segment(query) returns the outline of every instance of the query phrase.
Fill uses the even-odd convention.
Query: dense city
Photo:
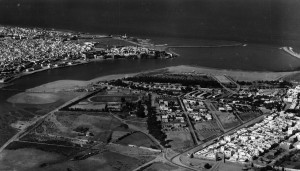
[[[107,36],[91,35],[80,33],[61,31],[48,30],[36,28],[30,28],[10,27],[6,26],[0,28],[0,83],[4,83],[21,76],[24,75],[47,69],[83,64],[93,60],[127,58],[125,59],[150,58],[170,58],[175,56],[171,53],[161,50],[155,50],[141,45],[136,38],[130,38],[126,36],[115,36],[117,37]],[[104,40],[106,40],[105,46],[98,43]],[[117,42],[118,40],[118,46],[111,46]],[[137,42],[131,42],[132,39]]]

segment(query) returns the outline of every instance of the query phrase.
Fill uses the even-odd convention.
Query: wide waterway
[[[14,81],[14,85],[5,88],[8,89],[15,89],[21,91],[46,83],[58,80],[66,79],[83,80],[87,80],[106,75],[128,73],[138,72],[171,66],[182,65],[190,65],[224,69],[258,71],[278,71],[297,70],[300,66],[300,60],[279,49],[276,47],[265,45],[251,45],[245,46],[213,48],[183,48],[171,49],[181,55],[177,58],[173,59],[159,59],[129,60],[109,60],[93,62],[87,64],[70,67],[48,70],[22,77]],[[10,96],[16,93],[15,91],[0,90],[0,106]],[[166,43],[170,45],[178,45],[177,40],[172,44],[169,38]],[[191,43],[186,44],[187,45],[196,45]],[[162,40],[156,40],[159,42]]]

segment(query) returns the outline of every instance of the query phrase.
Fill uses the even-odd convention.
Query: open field
[[[236,127],[241,124],[237,117],[232,113],[226,112],[220,112],[219,111],[215,112],[215,113],[221,122],[225,130],[231,129]]]
[[[150,150],[137,147],[132,147],[124,145],[110,143],[105,147],[110,151],[118,153],[129,156],[133,157],[137,157],[142,156],[149,157],[149,160],[153,159],[161,152],[152,151]]]
[[[159,146],[148,137],[148,136],[141,132],[135,132],[131,134],[122,138],[115,142],[118,144],[126,145],[130,145],[141,146],[150,148],[159,149]]]
[[[153,163],[150,166],[143,170],[144,171],[174,171],[179,169],[178,167],[171,165],[167,163],[157,162]]]
[[[65,161],[65,157],[55,153],[43,151],[31,148],[24,148],[26,149],[11,150],[7,150],[3,151],[0,155],[0,170],[4,170],[31,171],[61,171],[66,171],[69,169],[73,170],[96,171],[123,171],[132,170],[142,164],[148,161],[148,159],[144,157],[133,157],[124,155],[109,151],[104,151],[104,152],[94,156],[92,156],[84,160],[70,161],[71,160]],[[40,165],[44,163],[53,163],[46,167],[41,168]]]
[[[242,113],[238,113],[237,115],[241,118],[242,122],[246,122],[259,116],[261,116],[261,114],[256,112],[246,112]]]
[[[73,147],[59,146],[58,146],[54,144],[43,144],[21,141],[14,141],[6,147],[6,150],[10,150],[27,149],[35,149],[42,150],[42,151],[54,153],[59,154],[63,156],[69,156],[78,152],[82,150],[82,148]]]
[[[29,93],[23,92],[25,93],[20,93],[7,99],[8,102],[12,103],[29,104],[44,104],[53,103],[59,100],[60,99],[59,96],[53,94],[47,93]]]
[[[56,114],[52,114],[47,117],[38,127],[33,130],[28,134],[21,138],[22,141],[27,141],[31,142],[51,144],[62,145],[69,147],[79,147],[77,146],[89,147],[93,144],[98,143],[105,143],[111,140],[111,136],[115,128],[118,131],[126,131],[130,132],[131,130],[123,126],[123,124],[116,119],[107,114],[95,114],[89,115],[79,112],[57,112]]]
[[[118,120],[109,116],[101,115],[88,115],[83,113],[81,114],[72,114],[69,112],[60,112],[55,115],[51,117],[47,118],[46,122],[42,125],[40,127],[43,133],[69,137],[73,138],[76,137],[80,137],[78,132],[77,132],[73,130],[80,129],[88,129],[89,132],[93,134],[93,136],[92,136],[87,139],[93,140],[102,141],[106,142],[108,137],[109,137],[108,134],[116,128],[119,128],[121,124]]]
[[[167,142],[169,139],[169,145],[171,145],[171,149],[177,152],[182,152],[189,148],[190,148],[194,145],[193,142],[190,132],[174,131],[168,131],[170,132],[166,132],[167,138],[166,137]]]
[[[210,120],[212,121],[209,121],[197,123],[194,125],[196,134],[201,141],[204,141],[215,137],[221,134],[222,132],[215,120]]]
[[[128,124],[133,125],[137,128],[139,128],[139,130],[144,131],[146,131],[147,133],[148,129],[147,130],[148,126],[147,123],[143,122],[139,122],[131,121],[130,120],[125,122]]]
[[[39,167],[42,163],[47,162],[55,161],[64,158],[64,156],[55,153],[47,152],[40,150],[32,148],[22,148],[24,149],[10,150],[4,150],[0,155],[0,170],[5,171],[13,170],[20,171],[27,171],[32,170],[32,171],[40,169]]]
[[[226,76],[222,75],[215,75],[214,77],[220,82],[226,84],[232,83],[231,82]]]

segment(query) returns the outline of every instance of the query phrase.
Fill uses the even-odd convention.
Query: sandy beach
[[[248,81],[267,80],[275,80],[282,79],[287,76],[295,74],[300,73],[300,71],[284,72],[264,72],[248,71],[230,70],[201,67],[192,66],[180,65],[181,66],[168,67],[168,71],[171,73],[191,72],[202,73],[216,75],[226,75],[231,77],[236,80],[243,81]]]

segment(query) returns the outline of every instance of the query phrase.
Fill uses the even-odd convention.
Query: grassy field
[[[109,151],[116,152],[125,155],[133,157],[148,156],[149,156],[149,159],[154,159],[159,153],[160,152],[156,152],[145,149],[140,148],[136,147],[125,146],[123,145],[111,143],[112,144],[108,144],[106,147]]]
[[[50,162],[59,160],[64,158],[64,156],[55,153],[49,152],[47,152],[40,150],[32,148],[21,148],[23,149],[11,150],[4,150],[0,155],[0,170],[5,171],[15,170],[18,171],[31,171],[40,170],[39,165],[40,165],[45,162]]]
[[[147,131],[148,130],[147,127],[148,127],[147,123],[141,122],[130,121],[126,121],[127,124],[129,124],[133,125],[143,131]]]
[[[177,152],[182,152],[189,148],[193,146],[193,143],[190,132],[186,132],[172,131],[174,132],[169,131],[171,132],[166,132],[167,138],[167,140],[170,140],[169,144],[171,145],[171,149],[172,149]]]
[[[196,134],[201,141],[205,141],[206,140],[217,136],[221,134],[221,130],[216,122],[216,120],[211,120],[213,121],[210,121],[198,123],[195,124],[195,129]]]
[[[56,144],[61,144],[60,141],[70,143],[72,139],[85,139],[89,140],[94,141],[106,142],[110,140],[110,136],[116,128],[119,131],[130,131],[132,130],[122,127],[122,123],[108,115],[100,114],[96,115],[89,115],[82,113],[78,112],[75,115],[74,112],[58,112],[58,113],[50,115],[43,123],[29,134],[28,134],[21,139],[24,140],[34,142],[39,142],[48,143],[50,142]],[[87,137],[79,133],[76,129],[86,129],[93,135]]]
[[[148,136],[141,132],[135,132],[129,135],[119,139],[116,143],[124,145],[133,145],[146,147],[150,148],[159,149],[159,146],[148,137]]]
[[[237,117],[232,113],[226,112],[217,112],[219,111],[215,112],[217,116],[221,122],[225,130],[231,129],[235,127],[236,127],[241,124]]]
[[[261,114],[256,112],[246,112],[244,113],[238,113],[239,116],[243,122],[246,122],[259,116],[261,116]]]
[[[160,162],[156,162],[150,165],[150,166],[143,170],[146,171],[170,171],[179,169],[178,167],[165,163]]]
[[[10,150],[27,149],[36,149],[41,150],[46,152],[50,152],[58,154],[65,156],[69,156],[73,154],[82,150],[81,148],[69,147],[55,146],[57,145],[51,144],[42,144],[27,142],[14,141],[14,142],[9,144],[6,148],[6,150]]]
[[[10,150],[6,150],[0,154],[0,170],[4,170],[31,171],[66,171],[69,169],[75,171],[75,170],[94,171],[125,171],[132,170],[135,168],[150,160],[144,157],[133,157],[124,155],[109,151],[104,151],[104,152],[94,156],[92,156],[84,160],[72,161],[68,160],[66,161],[64,156],[51,152],[47,152],[31,148],[25,148],[27,149]],[[43,163],[53,163],[46,167],[41,168],[40,165]]]
[[[94,96],[88,99],[93,102],[121,102],[122,97],[123,98],[127,101],[131,102],[136,101],[139,99],[138,96],[113,96],[115,95],[110,96],[104,95],[106,96]]]

